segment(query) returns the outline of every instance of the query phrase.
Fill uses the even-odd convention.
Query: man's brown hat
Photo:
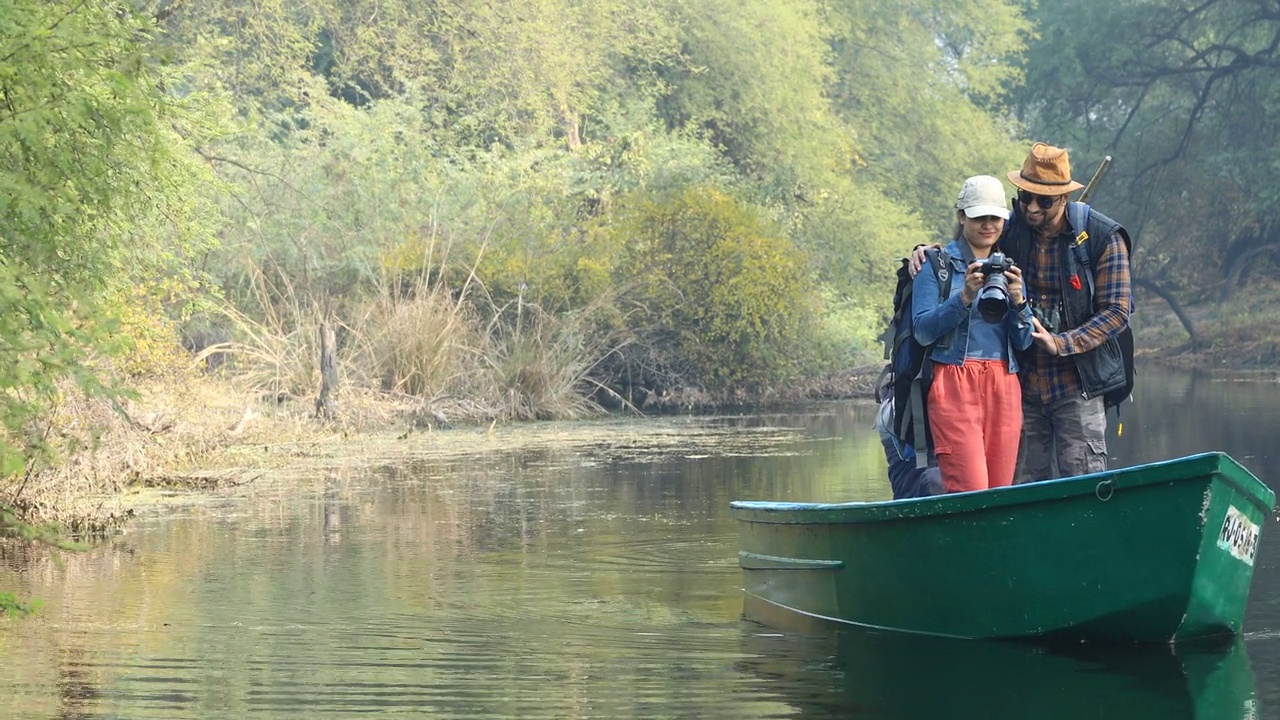
[[[1054,147],[1038,141],[1032,147],[1020,170],[1008,172],[1008,179],[1017,187],[1039,195],[1050,196],[1063,195],[1081,189],[1084,185],[1071,179],[1071,174],[1068,153],[1065,149]]]

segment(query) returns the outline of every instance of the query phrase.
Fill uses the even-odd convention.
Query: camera
[[[979,312],[984,320],[994,323],[1002,320],[1009,307],[1008,282],[1003,273],[1014,265],[1011,259],[999,251],[980,261],[979,271],[984,274],[985,280],[978,292],[976,301]]]

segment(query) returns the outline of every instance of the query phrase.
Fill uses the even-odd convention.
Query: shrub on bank
[[[808,349],[814,346],[818,304],[803,252],[757,208],[713,187],[694,186],[654,196],[643,194],[631,198],[608,231],[616,244],[625,248],[621,262],[614,268],[617,286],[624,287],[619,303],[624,308],[629,346],[622,354],[630,376],[658,386],[697,386],[726,397],[743,392],[753,396],[799,377],[811,360]]]

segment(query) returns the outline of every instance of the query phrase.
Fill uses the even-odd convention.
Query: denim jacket
[[[967,353],[970,313],[973,308],[964,306],[961,297],[969,252],[967,247],[961,247],[962,240],[954,240],[943,249],[950,259],[950,296],[939,304],[939,283],[935,273],[927,264],[913,280],[913,333],[920,344],[928,346],[951,333],[950,341],[940,343],[933,348],[929,357],[936,362],[958,365],[964,364]],[[1016,352],[1027,349],[1032,343],[1032,313],[1029,304],[1024,303],[1020,310],[1011,309],[1004,317],[1007,341],[1006,356],[1009,373],[1018,372]]]

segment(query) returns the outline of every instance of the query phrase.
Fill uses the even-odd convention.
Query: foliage
[[[848,169],[852,157],[849,139],[830,110],[826,89],[832,78],[827,30],[814,2],[771,3],[767,2],[742,3],[731,0],[710,0],[698,3],[672,2],[670,8],[673,20],[681,30],[681,53],[663,64],[663,79],[672,89],[659,105],[667,125],[702,133],[749,178],[760,180],[764,190],[778,199],[789,199],[796,193],[810,192],[838,171]]]
[[[1072,148],[1076,173],[1086,173],[1107,154],[1115,162],[1096,198],[1100,208],[1126,224],[1135,235],[1135,276],[1194,292],[1209,287],[1228,295],[1237,285],[1242,267],[1270,262],[1280,229],[1280,198],[1271,179],[1280,162],[1280,151],[1273,141],[1280,126],[1280,80],[1274,71],[1280,50],[1274,40],[1280,29],[1280,18],[1266,5],[1238,0],[1215,0],[1191,5],[1160,0],[1136,0],[1107,4],[1069,0],[1028,6],[1029,15],[1043,29],[1026,56],[1027,85],[1016,92],[1017,109],[1035,135]]]
[[[440,75],[425,79],[416,87],[431,101],[431,121],[469,151],[497,146],[524,147],[530,139],[573,150],[589,138],[620,134],[632,128],[619,125],[636,102],[651,97],[662,88],[651,68],[676,52],[675,28],[667,16],[651,4],[612,0],[554,0],[505,4],[501,7],[475,0],[457,0],[441,13],[439,52],[445,58]]]
[[[229,300],[255,316],[271,312],[268,304],[296,300],[328,304],[326,310],[339,310],[345,297],[376,287],[380,250],[431,230],[442,185],[451,179],[445,167],[431,158],[429,140],[414,121],[412,109],[399,102],[378,103],[362,111],[320,92],[310,105],[285,111],[263,111],[262,125],[248,125],[207,152],[220,175],[230,185],[231,193],[220,198],[227,229],[223,248],[211,255],[212,266]],[[262,287],[258,275],[268,274],[279,280]],[[287,134],[271,136],[282,127],[292,128]],[[465,203],[465,196],[452,196],[446,199]]]
[[[826,10],[834,37],[836,80],[832,92],[834,108],[856,132],[857,174],[884,192],[899,207],[915,210],[938,236],[947,234],[954,220],[952,204],[963,178],[976,174],[1002,175],[1005,169],[1018,167],[1026,148],[1012,141],[1018,133],[1001,108],[1007,84],[1016,86],[1020,70],[1015,64],[1032,30],[1017,4],[1008,0],[951,0],[901,3],[891,13],[879,2],[834,3]]]
[[[92,352],[120,350],[109,297],[113,291],[166,271],[201,242],[206,231],[204,204],[193,189],[199,177],[176,130],[188,126],[186,109],[162,93],[165,70],[148,62],[145,53],[151,26],[127,4],[21,0],[0,7],[0,195],[0,356],[0,414],[5,418],[0,439],[0,475],[16,472],[43,443],[24,434],[24,428],[58,393],[58,380],[71,377],[83,391],[104,392],[105,386],[88,365]]]
[[[686,383],[720,392],[760,391],[797,376],[806,363],[805,350],[812,338],[815,304],[804,254],[756,209],[713,187],[696,186],[654,197],[638,196],[628,204],[627,217],[611,231],[627,239],[627,257],[621,265],[635,286],[622,294],[623,306],[636,308],[625,320],[634,346],[628,353],[652,368],[647,374],[667,386]]]
[[[878,333],[889,314],[898,259],[916,244],[932,242],[938,237],[928,232],[927,225],[919,216],[888,198],[875,188],[845,180],[832,182],[832,189],[818,194],[793,214],[794,234],[804,241],[815,277],[830,298],[829,308],[856,307],[867,321],[855,334],[862,339]],[[859,341],[856,349],[866,349],[870,345]]]
[[[454,289],[469,285],[475,323],[515,303],[566,316],[599,306],[606,328],[626,327],[630,306],[609,308],[649,262],[647,246],[629,231],[637,223],[632,198],[674,198],[694,184],[728,192],[766,229],[746,233],[788,245],[799,259],[785,269],[811,292],[780,327],[808,344],[795,362],[780,359],[762,326],[750,331],[728,327],[735,312],[762,313],[734,283],[760,283],[749,264],[723,268],[718,327],[668,327],[674,337],[698,337],[707,359],[724,350],[773,369],[750,383],[763,387],[814,369],[813,360],[843,364],[872,347],[887,307],[896,256],[950,224],[949,206],[960,178],[1015,163],[1020,150],[997,106],[1029,28],[1015,6],[1001,0],[835,5],[818,0],[639,4],[608,0],[494,4],[459,0],[424,5],[403,0],[266,0],[252,12],[230,0],[197,4],[157,2],[154,11],[166,30],[163,45],[186,69],[185,86],[233,94],[239,107],[237,131],[200,150],[231,190],[220,198],[227,249],[210,256],[229,298],[246,317],[265,322],[293,302],[350,320],[378,295],[384,271]],[[396,367],[392,387],[424,374],[405,359],[428,349],[409,343],[399,353],[377,352]],[[702,369],[698,381],[737,390],[740,377]],[[670,262],[696,264],[706,250],[688,242]],[[278,278],[268,293],[257,291],[256,271]],[[666,321],[702,322],[693,314],[671,314]],[[656,359],[667,349],[646,341]],[[690,344],[672,355],[692,357]]]
[[[177,324],[167,313],[166,302],[185,294],[187,289],[167,283],[146,286],[140,285],[115,290],[108,302],[118,327],[118,336],[125,345],[116,363],[118,370],[127,378],[160,375],[173,372],[190,363],[182,347]]]

